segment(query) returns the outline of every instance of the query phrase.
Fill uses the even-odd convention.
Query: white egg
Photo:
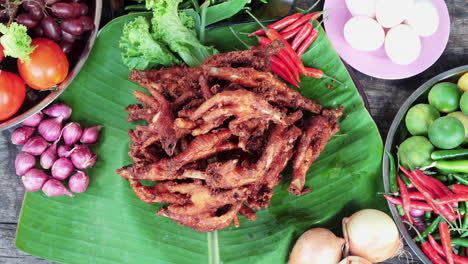
[[[375,0],[346,0],[346,4],[348,8],[348,9],[353,16],[362,16],[375,17]]]
[[[376,19],[383,27],[387,28],[391,28],[403,22],[406,18],[409,13],[409,11],[413,4],[414,0],[376,0]]]
[[[407,65],[413,63],[419,56],[421,52],[421,42],[419,37],[414,29],[407,25],[401,24],[389,30],[387,33],[385,41],[385,50],[388,56],[394,63],[402,65]]]
[[[410,10],[406,20],[406,23],[414,28],[419,35],[420,36],[424,37],[432,35],[437,31],[439,24],[439,16],[436,8],[433,4],[431,0],[414,0],[414,3]]]
[[[385,38],[385,34],[383,28],[373,19],[369,17],[363,16],[356,16],[347,21],[344,27],[344,35],[345,39],[349,44],[352,47],[358,50],[365,51],[371,51],[376,50],[382,46]]]

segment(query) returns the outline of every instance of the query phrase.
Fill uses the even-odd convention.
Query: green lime
[[[460,104],[460,108],[464,114],[468,114],[468,92],[464,92],[462,96],[461,95]]]
[[[398,149],[398,154],[400,162],[404,167],[413,170],[413,169],[428,166],[433,162],[430,156],[434,149],[433,145],[429,141],[426,137],[420,136],[414,136],[407,139],[401,143]]]
[[[440,115],[436,108],[428,104],[417,104],[409,109],[405,119],[406,126],[409,132],[413,135],[427,135],[429,126],[438,118],[440,117]]]
[[[463,124],[465,131],[465,136],[463,144],[464,142],[464,144],[468,143],[468,116],[461,112],[462,111],[458,111],[456,112],[450,113],[446,116],[449,116],[453,117],[457,119]]]
[[[428,98],[430,104],[436,108],[441,112],[446,113],[452,112],[457,110],[459,106],[460,96],[460,90],[456,84],[448,82],[444,82],[434,85],[429,93]]]
[[[458,147],[464,140],[465,134],[465,130],[462,122],[455,118],[450,116],[441,117],[436,119],[430,127],[428,132],[429,138],[432,144],[437,147],[443,149],[452,149]]]

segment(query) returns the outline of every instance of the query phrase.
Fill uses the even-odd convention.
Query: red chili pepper
[[[305,69],[305,73],[304,73],[306,76],[314,78],[319,79],[323,78],[324,74],[324,72],[323,71],[319,69],[311,68],[306,67]]]
[[[399,176],[397,176],[397,182],[400,189],[400,193],[402,200],[403,209],[408,220],[411,224],[413,223],[412,216],[411,218],[410,212],[411,208],[411,204],[408,190],[406,186]]]
[[[446,263],[437,253],[430,243],[426,241],[427,242],[422,243],[421,246],[422,249],[425,254],[433,263],[438,264],[446,264]]]
[[[416,201],[412,201],[411,204],[411,208],[414,209],[425,211],[433,211],[433,209],[429,204],[421,202]],[[383,196],[391,203],[397,205],[402,205],[403,203],[401,199],[394,197],[386,195]]]
[[[289,70],[293,75],[295,80],[298,81],[300,80],[299,71],[294,62],[295,61],[292,61],[290,57],[284,49],[281,50],[281,51],[277,53],[277,55],[282,62],[286,65]],[[259,38],[259,42],[261,45],[265,45],[270,43],[273,41],[264,37]]]
[[[313,29],[310,33],[308,37],[306,38],[302,44],[296,51],[299,57],[302,56],[313,43],[315,41],[319,34],[319,31],[315,29]]]
[[[455,193],[460,194],[464,193],[468,193],[468,186],[457,184],[453,184],[452,187],[452,191]]]
[[[278,75],[284,80],[295,86],[299,88],[299,86],[292,74],[279,58],[275,57],[272,57],[270,61],[271,63],[271,70]]]
[[[440,191],[445,195],[449,195],[452,194],[452,193],[448,187],[446,186],[440,181],[432,177],[428,176],[424,174],[420,171],[419,170],[415,170],[414,173],[416,173],[420,176],[426,179],[431,182],[436,186],[437,186]]]
[[[437,199],[437,203],[440,204],[445,204],[468,201],[468,193],[463,193],[461,194],[454,194],[450,195]]]
[[[441,241],[446,257],[447,262],[448,264],[452,264],[454,263],[453,258],[453,253],[452,249],[450,233],[449,231],[448,224],[445,222],[440,222],[438,226],[439,228],[440,237]]]
[[[419,192],[410,192],[409,195],[410,199],[415,200],[425,200],[424,196]]]
[[[431,234],[428,234],[428,239],[431,245],[436,251],[439,255],[445,258],[445,252],[441,245],[440,246]],[[455,254],[453,254],[454,262],[456,264],[468,264],[468,259],[467,257],[463,257]]]
[[[313,27],[310,23],[306,23],[305,25],[296,29],[300,29],[299,33],[297,35],[293,41],[291,45],[292,49],[293,48],[296,52],[297,50],[302,42],[303,42],[313,29]]]
[[[279,30],[285,27],[290,25],[296,21],[300,18],[304,16],[303,15],[302,13],[295,13],[295,14],[288,16],[274,23],[267,26],[266,27],[270,29]],[[263,28],[262,28],[258,30],[254,32],[247,36],[251,37],[257,35],[261,35],[265,34],[265,32]]]
[[[287,27],[282,31],[282,33],[286,33],[287,32],[295,29],[306,23],[308,23],[312,20],[314,20],[318,19],[321,15],[321,13],[319,12],[312,12],[314,13],[310,13],[302,17]]]
[[[301,28],[298,28],[294,30],[280,35],[286,40],[288,40],[292,38],[298,34],[300,32]]]
[[[281,39],[282,40],[284,44],[284,48],[292,60],[298,67],[300,73],[304,73],[305,71],[305,67],[302,62],[297,53],[293,50],[288,42],[282,38],[280,34],[276,31],[271,29],[269,30],[268,30],[266,34],[269,39],[273,41],[277,39]]]

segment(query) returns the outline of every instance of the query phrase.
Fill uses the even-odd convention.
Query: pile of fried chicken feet
[[[342,109],[328,110],[289,87],[269,72],[269,61],[283,46],[281,42],[276,41],[259,49],[231,52],[208,57],[199,68],[179,66],[157,70],[132,71],[130,79],[149,91],[150,95],[137,90],[133,94],[141,104],[129,105],[126,109],[129,113],[128,122],[144,120],[148,125],[137,125],[135,129],[129,131],[131,142],[129,154],[135,163],[118,170],[118,174],[129,182],[136,195],[145,203],[166,203],[170,205],[161,207],[157,214],[168,217],[180,224],[202,232],[207,232],[225,228],[233,222],[236,227],[240,225],[239,214],[253,221],[257,220],[255,211],[268,207],[275,187],[281,181],[281,173],[291,159],[293,169],[292,178],[288,191],[297,197],[311,190],[304,187],[307,171],[323,150],[330,139],[339,129],[338,119],[342,114]],[[140,180],[156,181],[154,186],[141,185]],[[311,112],[311,117],[303,120],[303,111]]]

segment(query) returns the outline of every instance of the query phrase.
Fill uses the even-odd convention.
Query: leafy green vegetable
[[[8,27],[0,23],[0,33],[4,35],[0,37],[0,43],[4,49],[4,54],[11,57],[18,58],[22,61],[29,61],[29,55],[36,48],[31,46],[31,42],[32,40],[27,33],[27,28],[23,25],[17,24],[16,22],[12,22]]]
[[[147,0],[146,3],[147,7],[153,9],[153,16],[152,20],[153,30],[153,37],[169,46],[169,47],[173,52],[177,53],[188,66],[193,67],[199,66],[207,57],[218,53],[217,50],[212,47],[204,46],[198,39],[195,30],[192,30],[184,26],[184,24],[179,15],[178,5],[182,0]],[[183,20],[187,23],[186,21],[191,17],[183,14]]]
[[[120,42],[121,53],[123,62],[131,69],[135,69],[142,70],[159,66],[170,66],[174,64],[179,64],[180,62],[167,48],[165,45],[158,42],[153,39],[150,32],[150,22],[144,17],[140,16],[134,20],[126,24],[125,24]]]
[[[230,0],[219,4],[208,7],[206,16],[205,27],[210,25],[231,17],[241,11],[250,1],[248,0]]]

